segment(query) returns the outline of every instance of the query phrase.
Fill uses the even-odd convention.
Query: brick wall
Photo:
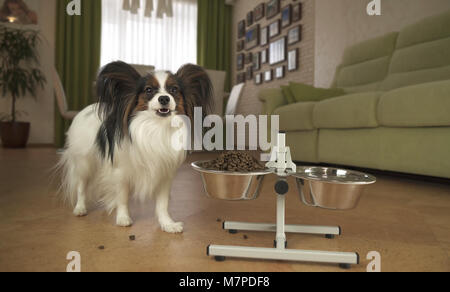
[[[273,79],[273,81],[259,85],[255,85],[254,80],[246,81],[246,85],[242,97],[238,106],[237,113],[246,115],[251,114],[259,114],[261,111],[261,104],[258,98],[258,93],[261,89],[277,87],[289,83],[289,81],[295,81],[313,85],[314,83],[314,62],[315,54],[314,50],[315,40],[315,9],[314,0],[300,0],[296,1],[290,0],[281,0],[281,9],[288,4],[302,2],[303,6],[303,16],[301,22],[292,23],[290,27],[282,28],[281,33],[276,39],[287,34],[289,29],[299,24],[302,24],[302,40],[301,42],[288,47],[288,51],[295,48],[300,48],[299,65],[299,70],[294,72],[288,72],[286,69],[286,76],[282,79]],[[233,10],[233,21],[232,44],[233,49],[232,58],[232,83],[236,85],[237,69],[236,71],[237,55],[236,43],[237,41],[237,28],[240,21],[246,19],[247,13],[263,2],[268,2],[265,0],[236,0]],[[263,64],[260,70],[254,73],[263,73],[271,68],[274,69],[282,65],[287,66],[287,61],[270,67],[270,64]],[[273,22],[277,19],[281,19],[281,13],[277,16],[268,20],[265,17],[257,22],[262,27],[266,26]],[[259,46],[251,50],[241,52],[248,53],[250,52],[255,53],[261,51],[269,45],[263,47]],[[249,66],[245,64],[245,69]]]

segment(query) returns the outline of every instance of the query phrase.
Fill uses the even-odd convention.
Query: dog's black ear
[[[203,111],[203,115],[205,116],[213,111],[214,107],[213,87],[210,78],[204,69],[199,66],[191,64],[186,64],[180,68],[176,74],[176,76],[182,86],[183,95],[185,99],[186,114],[192,119],[194,112],[194,107],[201,107]]]
[[[104,157],[108,151],[108,155],[112,161],[113,159],[115,144],[120,142],[128,131],[128,123],[130,118],[131,110],[136,101],[137,89],[139,83],[142,77],[133,67],[121,61],[117,61],[104,66],[100,71],[97,81],[98,107],[98,114],[102,117],[103,123],[99,131],[97,138],[97,143]]]
[[[108,64],[101,69],[97,81],[97,93],[100,105],[100,114],[108,115],[111,111],[113,106],[119,102],[125,97],[136,93],[137,84],[141,78],[140,74],[131,66],[121,61],[117,61]]]

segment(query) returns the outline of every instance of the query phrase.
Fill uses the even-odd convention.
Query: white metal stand
[[[354,252],[336,252],[322,251],[300,250],[291,250],[287,249],[286,232],[291,233],[322,234],[331,239],[336,235],[341,235],[341,228],[329,226],[285,225],[285,196],[289,189],[286,179],[290,172],[296,172],[296,165],[292,162],[289,147],[285,147],[285,134],[281,132],[278,136],[278,144],[272,151],[271,160],[266,166],[270,168],[275,168],[279,179],[275,186],[275,190],[277,194],[277,220],[276,224],[251,223],[237,222],[224,222],[223,228],[231,233],[235,233],[240,230],[253,231],[276,232],[274,248],[265,248],[233,246],[210,245],[207,249],[208,256],[215,256],[216,261],[223,261],[227,257],[257,259],[311,262],[326,263],[333,263],[338,264],[343,268],[349,268],[353,264],[359,264],[359,255]]]

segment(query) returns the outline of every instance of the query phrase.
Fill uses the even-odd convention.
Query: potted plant
[[[3,97],[11,97],[12,100],[10,113],[2,116],[0,123],[0,131],[3,147],[12,148],[21,148],[26,147],[29,135],[30,127],[30,123],[22,122],[18,122],[17,118],[20,113],[16,108],[17,99],[29,95],[36,99],[36,90],[38,86],[43,87],[46,81],[45,77],[42,72],[38,69],[39,65],[37,46],[39,42],[39,32],[32,30],[26,30],[13,28],[0,24],[0,91]]]

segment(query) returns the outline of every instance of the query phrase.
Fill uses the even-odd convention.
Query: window
[[[144,16],[145,4],[143,0],[137,15],[122,9],[123,0],[102,0],[102,38],[101,61],[102,66],[110,62],[120,60],[128,63],[140,65],[152,65],[158,70],[168,70],[175,72],[185,63],[196,63],[197,57],[197,0],[173,0],[173,17],[169,18],[165,16],[161,18],[156,18],[155,10],[150,18]],[[157,1],[154,1],[155,9]]]

